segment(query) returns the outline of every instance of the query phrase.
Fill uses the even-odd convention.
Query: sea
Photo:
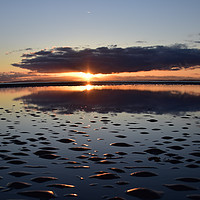
[[[200,82],[196,81],[175,81],[171,82],[161,81],[154,81],[150,82],[92,82],[84,83],[80,82],[66,83],[22,83],[0,84],[0,199],[5,200],[53,199],[108,200],[161,199],[166,200],[178,199],[176,200],[200,199],[200,106]]]

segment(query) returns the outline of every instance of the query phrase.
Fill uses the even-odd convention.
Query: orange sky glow
[[[67,80],[88,81],[124,81],[145,80],[174,80],[181,79],[179,80],[188,79],[199,79],[200,75],[200,68],[196,68],[198,69],[184,69],[176,71],[153,70],[151,71],[131,72],[116,73],[108,74],[92,74],[88,72],[87,73],[81,72],[58,73],[56,74],[49,74],[49,76],[60,78],[66,78],[66,82]]]
[[[101,73],[97,74],[92,74],[88,71],[87,73],[83,72],[77,72],[55,73],[48,73],[26,72],[19,72],[15,71],[4,73],[4,75],[8,79],[0,82],[27,81],[42,81],[40,82],[47,81],[84,81],[88,82],[93,81],[138,81],[159,80],[200,80],[200,68],[196,68],[194,69],[185,69],[169,71],[165,70],[139,71],[141,72],[125,72],[119,73],[105,74]]]

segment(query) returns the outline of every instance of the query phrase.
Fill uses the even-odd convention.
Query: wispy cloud
[[[59,73],[45,73],[29,72],[17,72],[12,71],[8,72],[1,72],[0,75],[0,83],[7,82],[35,82],[35,81],[39,82],[43,82],[48,81],[48,82],[61,81],[83,81],[83,79],[80,74],[80,73]]]
[[[23,54],[21,62],[12,64],[13,66],[31,70],[42,73],[51,73],[77,71],[97,73],[132,72],[144,71],[159,70],[176,70],[199,67],[200,63],[200,49],[194,49],[189,48],[185,45],[181,44],[176,44],[171,46],[160,46],[138,47],[131,47],[123,48],[115,47],[111,48],[107,47],[100,47],[95,49],[89,48],[81,50],[76,50],[70,47],[60,47],[54,48],[47,50],[42,50],[30,53]]]
[[[23,49],[19,49],[11,51],[4,53],[7,55],[14,53],[25,51],[32,51],[34,49],[30,48],[27,48]]]
[[[30,71],[30,73],[14,72],[10,71],[12,72],[4,72],[0,73],[0,82],[9,82],[23,80],[29,80],[29,79],[34,77],[36,75],[35,73],[31,73]]]
[[[147,42],[142,40],[139,40],[135,42],[140,44],[144,43],[148,43]]]

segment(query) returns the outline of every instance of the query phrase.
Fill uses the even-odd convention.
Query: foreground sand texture
[[[8,88],[0,90],[1,99],[0,106],[0,199],[79,199],[83,200],[120,199],[200,199],[199,185],[200,181],[200,138],[200,93],[199,86],[190,87],[187,91],[179,91],[172,87],[168,88],[159,88],[151,90],[145,87],[137,88],[133,86],[126,88],[96,88],[92,89],[73,87],[19,88],[14,89]]]

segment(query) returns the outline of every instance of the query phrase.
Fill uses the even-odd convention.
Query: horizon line
[[[5,88],[24,87],[35,87],[54,86],[75,86],[92,85],[117,85],[140,84],[156,84],[163,85],[161,84],[170,85],[200,85],[200,80],[158,80],[149,80],[145,81],[65,81],[47,82],[22,82],[12,82],[0,83],[0,88]]]

